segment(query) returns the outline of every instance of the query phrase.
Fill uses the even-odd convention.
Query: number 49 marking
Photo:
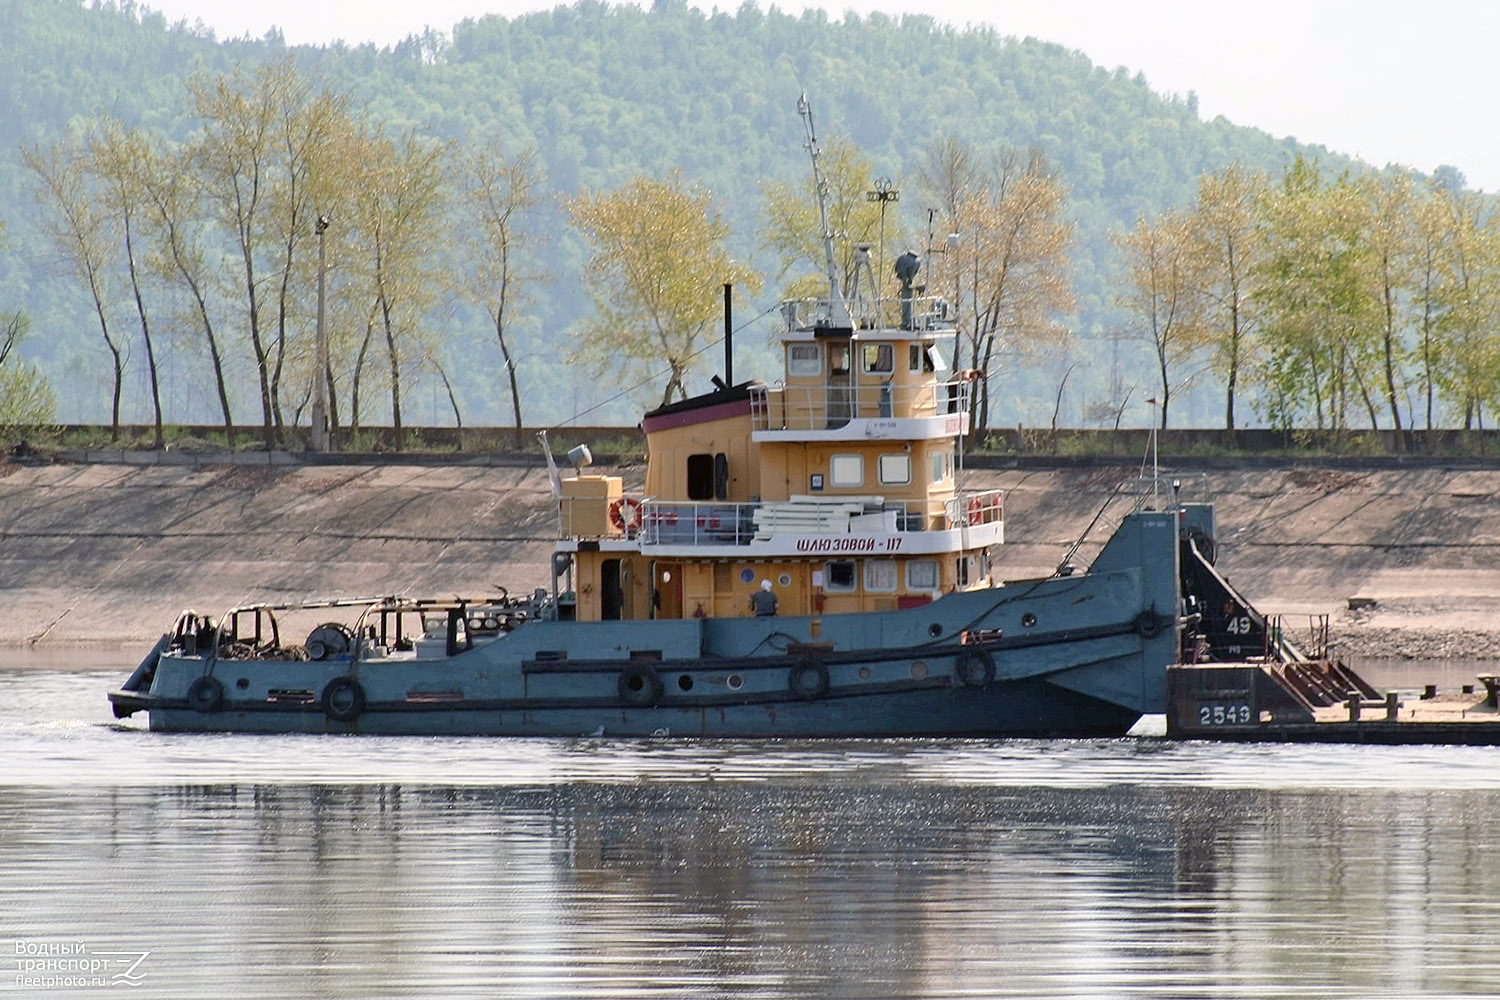
[[[1247,616],[1239,616],[1230,619],[1226,626],[1226,631],[1231,634],[1242,635],[1248,635],[1252,630],[1252,620]]]

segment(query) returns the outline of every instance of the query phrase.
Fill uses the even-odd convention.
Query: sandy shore
[[[56,464],[0,468],[0,662],[22,662],[3,650],[86,650],[117,663],[131,648],[145,649],[185,606],[214,611],[247,601],[390,593],[485,594],[498,584],[514,591],[545,585],[554,524],[547,478],[540,466],[155,466]],[[1181,473],[1183,499],[1212,499],[1218,513],[1218,566],[1239,589],[1294,634],[1326,618],[1330,651],[1347,658],[1500,659],[1500,469],[1422,467],[1358,471],[1295,466]],[[1087,563],[1125,501],[1110,499],[1120,481],[1136,471],[1123,466],[969,470],[965,487],[1006,489],[1007,543],[995,554],[1001,575],[1010,579],[1049,574],[1101,509],[1107,512],[1074,561]],[[618,468],[628,487],[639,486],[642,468]],[[1351,612],[1350,597],[1373,599],[1374,605]]]

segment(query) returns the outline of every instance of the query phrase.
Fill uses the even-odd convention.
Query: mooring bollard
[[[1389,691],[1386,695],[1385,703],[1386,713],[1386,719],[1393,721],[1398,719],[1400,705],[1397,692],[1393,691]]]
[[[1347,698],[1347,703],[1349,714],[1349,722],[1356,722],[1360,720],[1361,714],[1361,694],[1355,693]]]

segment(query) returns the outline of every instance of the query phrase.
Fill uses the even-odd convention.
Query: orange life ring
[[[1001,520],[1002,503],[1001,494],[996,494],[984,499],[978,496],[971,497],[968,506],[968,524],[975,524]]]
[[[620,498],[611,502],[609,509],[609,517],[612,524],[617,528],[623,531],[633,531],[639,528],[641,516],[641,504],[637,501],[630,498]]]

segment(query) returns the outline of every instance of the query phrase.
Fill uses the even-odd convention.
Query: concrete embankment
[[[237,602],[394,593],[490,595],[498,584],[516,592],[545,584],[554,523],[547,476],[535,460],[468,465],[402,464],[220,464],[204,458],[194,465],[94,463],[0,465],[0,644],[67,645],[150,641],[186,606],[215,614]],[[1219,566],[1238,587],[1267,611],[1285,613],[1288,627],[1306,627],[1309,615],[1329,614],[1336,642],[1365,655],[1500,656],[1500,468],[1419,467],[1360,469],[1338,464],[1177,471],[1184,499],[1205,497],[1217,503]],[[1049,574],[1132,468],[1094,465],[1038,466],[968,470],[966,487],[1006,489],[1007,543],[996,555],[1003,578]],[[1100,542],[1125,501],[1115,502],[1090,538]],[[1374,598],[1373,609],[1347,611],[1351,596]],[[640,466],[615,469],[638,488]],[[1085,564],[1096,546],[1086,543],[1075,561]]]

